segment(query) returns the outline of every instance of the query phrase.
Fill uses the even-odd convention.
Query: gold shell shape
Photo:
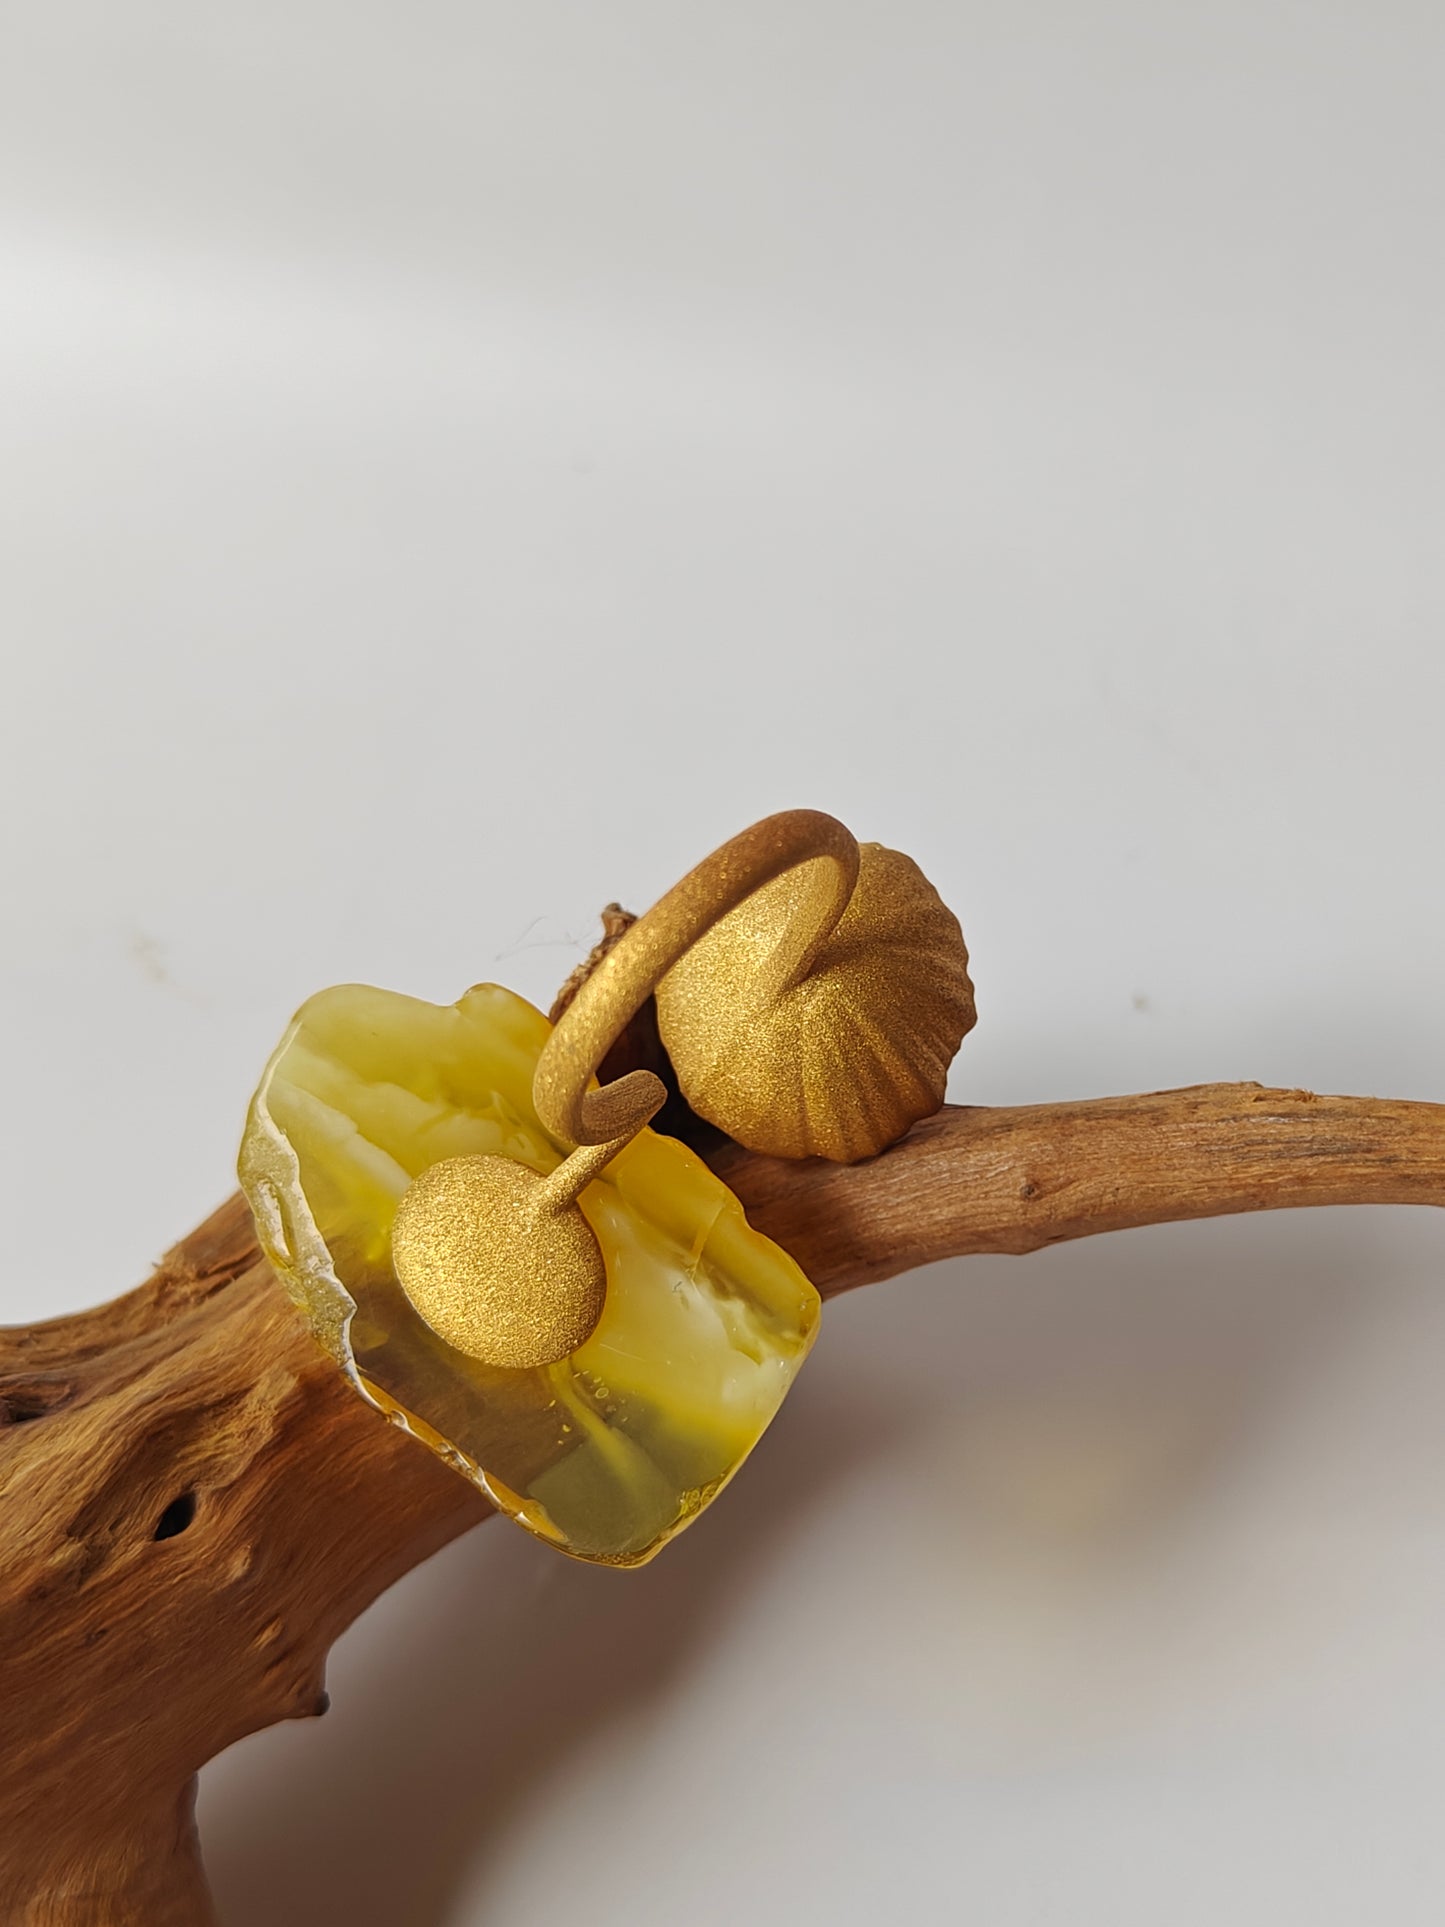
[[[856,884],[840,919],[799,977],[776,993],[762,964],[797,918],[812,885],[804,868],[783,874],[757,891],[700,938],[660,981],[656,993],[660,1034],[688,1102],[697,1113],[751,1149],[794,1159],[812,1155],[849,1163],[881,1151],[943,1103],[949,1065],[977,1015],[959,923],[911,858],[875,843],[860,845]]]
[[[552,1130],[578,1144],[598,1144],[634,1129],[655,1113],[665,1094],[659,1079],[638,1070],[594,1092],[587,1082],[643,1001],[655,993],[660,1033],[685,1098],[696,1112],[751,1149],[785,1157],[821,1156],[847,1163],[876,1154],[943,1103],[949,1063],[976,1016],[960,924],[910,858],[876,844],[859,846],[841,823],[820,811],[794,810],[762,820],[705,859],[622,936],[581,986],[545,1050],[534,1087],[539,1113]]]

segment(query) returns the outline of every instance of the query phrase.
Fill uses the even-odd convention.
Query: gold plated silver
[[[801,809],[766,819],[712,854],[621,935],[582,982],[556,1027],[505,989],[482,985],[445,1007],[354,984],[319,993],[302,1008],[268,1064],[249,1116],[239,1167],[265,1253],[349,1381],[531,1531],[574,1556],[620,1566],[642,1563],[700,1512],[733,1475],[779,1407],[817,1332],[819,1296],[788,1254],[749,1227],[737,1199],[689,1148],[646,1128],[667,1094],[650,1070],[595,1087],[597,1067],[650,996],[682,1094],[697,1113],[758,1151],[850,1161],[876,1152],[941,1103],[949,1063],[975,1012],[959,924],[908,857],[855,839],[831,816]]]
[[[595,1092],[587,1088],[603,1058],[650,994],[656,994],[660,1032],[684,1096],[695,1111],[752,1149],[793,1157],[820,1155],[846,1163],[875,1154],[942,1103],[949,1064],[976,1016],[960,925],[910,858],[875,844],[859,845],[839,821],[821,812],[795,809],[760,821],[708,857],[627,930],[578,991],[546,1046],[534,1082],[534,1103],[547,1127],[573,1143],[595,1143],[640,1129],[664,1100],[664,1088],[653,1074],[638,1070]]]

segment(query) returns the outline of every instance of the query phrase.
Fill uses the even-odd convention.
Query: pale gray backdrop
[[[1434,0],[735,4],[12,0],[0,16],[0,597],[3,601],[3,1315],[25,1320],[114,1293],[224,1194],[251,1084],[294,1004],[329,981],[367,979],[442,1000],[491,975],[545,1001],[615,895],[640,908],[723,836],[775,806],[812,803],[917,856],[964,919],[983,1014],[956,1067],[956,1097],[1004,1102],[1237,1077],[1445,1098],[1441,804],[1445,16]],[[717,1511],[642,1575],[582,1570],[494,1523],[398,1586],[335,1651],[331,1716],[243,1743],[204,1776],[201,1818],[228,1927],[615,1927],[899,1921],[1110,1927],[1434,1926],[1445,1903],[1445,1224],[1373,1210],[1162,1229],[1026,1260],[947,1265],[841,1303],[778,1427]]]

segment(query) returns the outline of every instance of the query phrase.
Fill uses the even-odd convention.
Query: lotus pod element
[[[958,921],[913,861],[902,853],[871,843],[860,845],[857,883],[846,910],[801,977],[777,996],[767,964],[812,887],[807,864],[776,877],[731,910],[669,969],[656,989],[659,1028],[684,1095],[694,1111],[749,1148],[792,1159],[813,1155],[848,1163],[876,1154],[943,1103],[949,1065],[976,1017],[967,953]]]

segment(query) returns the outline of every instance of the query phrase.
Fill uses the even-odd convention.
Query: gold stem
[[[630,1141],[627,1136],[594,1145],[584,1145],[575,1150],[547,1176],[541,1179],[530,1195],[534,1222],[565,1212],[574,1204],[582,1191]]]
[[[535,1071],[533,1097],[539,1119],[554,1136],[578,1146],[598,1146],[636,1136],[665,1100],[665,1087],[651,1072],[637,1070],[594,1092],[587,1087],[608,1051],[669,969],[717,922],[763,886],[804,863],[819,862],[818,879],[786,934],[764,966],[772,996],[780,996],[805,975],[846,909],[856,882],[859,858],[857,842],[841,823],[823,812],[795,809],[763,819],[707,857],[634,923],[582,987],[549,1038]]]

